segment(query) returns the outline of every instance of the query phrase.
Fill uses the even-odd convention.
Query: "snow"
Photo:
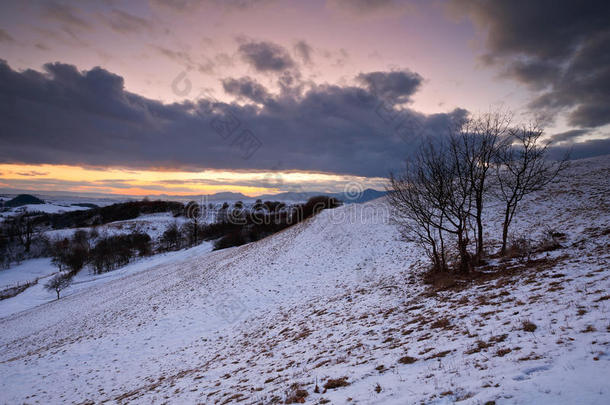
[[[8,269],[0,270],[0,290],[17,285],[22,285],[34,281],[39,278],[47,276],[57,271],[57,269],[51,262],[51,258],[38,258],[25,261]]]
[[[536,269],[479,282],[457,291],[431,291],[417,275],[426,261],[418,247],[402,240],[397,229],[388,219],[388,208],[382,200],[330,209],[307,221],[255,243],[215,252],[203,246],[135,263],[123,269],[95,277],[86,274],[58,301],[48,294],[41,304],[19,312],[7,311],[0,314],[0,403],[114,402],[151,403],[227,403],[264,404],[284,401],[295,382],[309,393],[305,403],[354,403],[363,404],[448,403],[547,404],[564,403],[607,404],[610,398],[608,353],[610,269],[610,210],[608,206],[610,160],[606,157],[575,162],[568,176],[544,192],[532,196],[514,224],[514,233],[538,237],[546,225],[568,235],[563,248],[540,257]],[[326,380],[345,376],[349,386],[323,391]],[[499,233],[498,211],[489,218],[488,234],[496,240]],[[538,326],[534,332],[523,331],[522,323],[527,320]],[[397,361],[406,354],[417,359],[410,365]],[[447,323],[435,326],[434,321],[447,318]],[[2,312],[6,303],[22,295],[0,302]],[[317,381],[320,393],[313,392]]]
[[[17,213],[25,211],[32,212],[39,212],[52,214],[73,211],[86,210],[90,208],[80,206],[68,205],[63,205],[51,203],[45,203],[43,204],[28,204],[13,208],[3,213],[3,216],[8,216],[13,215]]]
[[[3,288],[27,282],[38,281],[35,285],[28,288],[22,293],[14,297],[0,301],[0,318],[33,308],[52,301],[56,299],[56,292],[45,290],[44,285],[53,274],[57,273],[58,269],[51,262],[49,258],[29,260],[20,265],[0,273],[0,278]],[[110,272],[94,275],[89,268],[85,268],[75,276],[72,285],[60,293],[62,297],[69,296],[85,289],[125,277],[127,275],[147,270],[151,267],[170,263],[174,261],[204,254],[211,251],[213,247],[213,242],[205,242],[196,247],[175,252],[169,252],[139,259],[121,268]]]

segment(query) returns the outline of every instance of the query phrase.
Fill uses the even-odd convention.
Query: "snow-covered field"
[[[388,220],[388,210],[382,200],[328,210],[311,219],[263,240],[240,247],[212,252],[205,246],[133,264],[136,268],[106,273],[108,280],[78,284],[62,298],[0,319],[0,403],[99,403],[103,402],[164,403],[282,403],[290,398],[307,403],[359,404],[466,403],[607,404],[610,400],[610,315],[610,214],[609,210],[610,160],[606,157],[575,162],[565,180],[530,198],[512,230],[517,234],[540,235],[545,225],[567,235],[562,248],[542,255],[527,269],[507,271],[507,275],[478,281],[467,287],[448,291],[434,291],[417,276],[426,260],[415,246],[401,240],[398,230]],[[489,236],[498,238],[500,221],[490,217]],[[343,387],[325,389],[329,380],[345,377]],[[535,331],[523,331],[525,321],[536,325]]]

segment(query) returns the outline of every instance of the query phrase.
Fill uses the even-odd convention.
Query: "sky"
[[[228,190],[253,195],[294,191],[338,192],[352,188],[383,188],[387,174],[398,169],[423,138],[444,134],[454,121],[492,110],[512,111],[515,122],[541,121],[555,154],[570,148],[575,159],[610,153],[610,3],[603,1],[576,1],[390,0],[323,0],[301,1],[261,0],[118,0],[44,1],[3,1],[0,5],[0,193],[22,192],[144,196],[209,194]]]

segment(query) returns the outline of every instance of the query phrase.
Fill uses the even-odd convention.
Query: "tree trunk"
[[[483,234],[482,211],[483,209],[482,205],[482,201],[477,201],[476,205],[477,214],[476,212],[477,232],[477,251],[476,258],[477,262],[482,259],[483,253]]]
[[[60,290],[56,290],[57,296],[57,300],[61,299],[60,298]]]
[[[458,247],[460,258],[460,272],[465,273],[469,273],[470,269],[470,260],[466,244],[468,243],[464,240],[462,232],[458,232]]]
[[[508,205],[505,212],[505,216],[503,226],[502,241],[502,245],[500,253],[503,257],[506,253],[506,249],[508,232],[509,224],[509,216],[510,208]]]

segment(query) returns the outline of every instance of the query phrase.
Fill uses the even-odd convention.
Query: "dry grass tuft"
[[[342,387],[348,386],[351,384],[347,381],[348,377],[345,377],[347,376],[335,379],[328,379],[326,383],[324,384],[323,388],[326,389],[334,389]]]
[[[532,322],[528,320],[526,320],[522,322],[522,329],[527,332],[534,332],[537,328],[537,326]]]
[[[417,359],[413,357],[409,356],[402,356],[398,361],[399,363],[404,364],[411,364],[418,360]]]

